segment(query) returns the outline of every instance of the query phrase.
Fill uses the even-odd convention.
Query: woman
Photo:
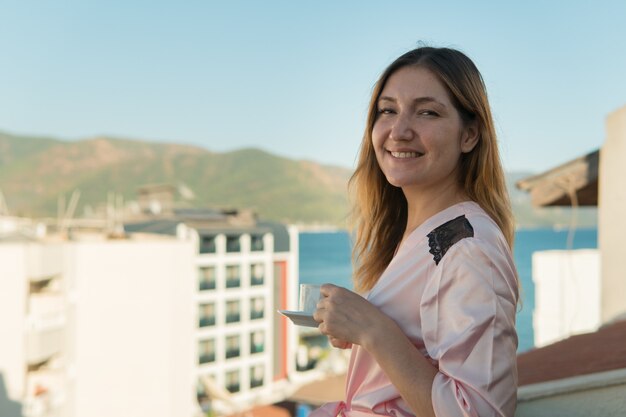
[[[402,55],[385,70],[373,90],[358,166],[350,182],[354,196],[356,289],[366,297],[326,283],[314,317],[334,347],[352,348],[344,402],[327,404],[311,415],[358,417],[376,415],[409,416],[514,416],[517,383],[515,315],[518,296],[518,281],[512,257],[513,221],[500,161],[492,118],[482,77],[472,61],[462,53],[452,49],[422,47]]]

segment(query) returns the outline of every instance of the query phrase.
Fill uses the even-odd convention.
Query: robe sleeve
[[[465,238],[453,245],[444,256],[427,286],[420,305],[420,310],[424,342],[429,355],[438,362],[439,371],[433,382],[431,397],[436,417],[479,416],[513,416],[516,407],[517,377],[516,361],[517,339],[515,328],[515,318],[517,298],[517,276],[508,248],[489,246],[474,238]]]

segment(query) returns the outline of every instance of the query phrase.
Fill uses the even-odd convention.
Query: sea
[[[528,229],[518,230],[515,235],[514,257],[521,283],[521,293],[522,303],[517,315],[517,328],[519,340],[518,352],[523,352],[534,347],[534,338],[532,316],[535,305],[534,294],[534,287],[532,279],[532,253],[536,251],[568,249],[597,248],[597,229],[577,229],[571,237],[569,230],[557,230],[547,229]],[[346,231],[318,232],[301,232],[299,236],[299,277],[300,283],[320,284],[329,282],[341,286],[352,289],[351,241],[349,235]]]

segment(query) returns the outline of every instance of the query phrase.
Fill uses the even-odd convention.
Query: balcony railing
[[[226,359],[238,357],[240,356],[240,349],[238,348],[234,349],[228,349],[226,352]]]
[[[213,317],[200,317],[199,322],[199,327],[207,327],[214,326],[216,323],[216,319],[213,315]]]
[[[264,250],[264,246],[263,237],[261,236],[252,236],[251,239],[251,251],[262,251]]]
[[[231,313],[226,315],[226,323],[233,323],[238,322],[241,320],[240,313]]]
[[[215,354],[216,353],[205,353],[199,355],[199,364],[204,364],[214,362],[216,357]]]
[[[255,388],[263,386],[263,379],[252,379],[250,382],[250,388]]]
[[[252,276],[251,279],[251,284],[252,286],[256,286],[263,285],[264,283],[264,278],[263,276],[257,277]]]
[[[56,354],[61,353],[64,345],[65,325],[65,318],[63,314],[52,314],[43,316],[33,316],[29,317],[29,328],[27,332],[26,357],[29,364],[34,364],[41,363],[46,361]]]
[[[264,351],[264,344],[251,344],[250,347],[250,354],[263,353]]]
[[[241,281],[240,277],[231,277],[233,278],[228,278],[226,282],[226,288],[237,288],[241,286]]]
[[[240,384],[238,383],[230,383],[232,384],[227,384],[226,387],[227,390],[232,393],[235,393],[240,391]]]
[[[208,290],[212,290],[216,289],[216,283],[213,279],[213,281],[200,281],[199,284],[199,290],[202,291]]]
[[[250,318],[251,320],[262,319],[264,316],[264,311],[262,310],[258,311],[251,311],[250,314]]]

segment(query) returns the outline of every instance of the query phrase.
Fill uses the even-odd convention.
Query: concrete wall
[[[626,409],[626,369],[615,370],[579,376],[520,387],[518,391],[518,404],[515,417],[604,417],[623,416]]]
[[[606,123],[607,137],[601,151],[600,161],[599,190],[599,246],[601,250],[602,276],[602,321],[607,322],[619,315],[626,313],[626,258],[626,244],[624,240],[626,235],[626,106],[608,115]]]
[[[68,324],[71,329],[68,396],[73,409],[68,411],[67,416],[109,417],[113,416],[190,417],[197,410],[195,403],[195,361],[194,336],[196,321],[196,307],[193,302],[195,290],[194,249],[193,244],[167,240],[142,242],[120,241],[68,242],[67,247],[69,293]]]
[[[535,252],[532,258],[532,274],[535,287],[535,307],[533,315],[534,343],[536,347],[541,347],[576,334],[594,331],[600,326],[601,322],[600,316],[601,310],[600,292],[601,288],[600,271],[600,254],[598,250],[583,249],[579,250],[566,251],[558,250]]]
[[[25,275],[26,255],[26,248],[24,244],[16,243],[0,243],[0,416],[7,417],[21,417],[21,403],[24,393],[26,369],[25,356],[25,323],[26,301],[28,289]]]

